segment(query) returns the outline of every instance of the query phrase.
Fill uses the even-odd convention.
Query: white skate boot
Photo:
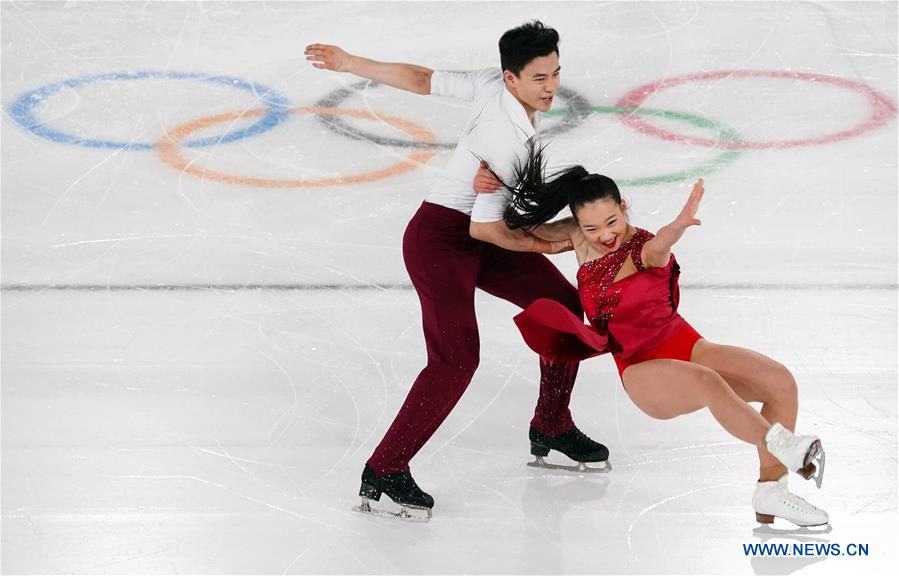
[[[814,478],[817,487],[820,489],[823,479],[825,460],[824,450],[818,437],[810,435],[797,435],[785,428],[779,423],[773,423],[765,437],[767,450],[790,470],[797,473],[806,479]]]
[[[788,474],[784,474],[777,481],[757,482],[756,490],[752,502],[757,521],[763,524],[773,524],[775,516],[789,521],[801,527],[823,525],[829,523],[829,516],[825,511],[816,507],[789,491],[787,482]]]

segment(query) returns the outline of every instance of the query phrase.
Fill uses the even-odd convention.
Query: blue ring
[[[75,88],[96,82],[109,81],[135,80],[149,78],[164,78],[180,80],[196,80],[225,85],[258,95],[268,111],[263,117],[249,127],[217,136],[185,141],[180,146],[195,148],[236,141],[271,130],[287,118],[291,107],[288,98],[262,85],[232,77],[200,73],[157,71],[141,71],[126,73],[111,73],[85,76],[45,85],[25,93],[12,103],[9,109],[10,117],[24,128],[35,135],[55,142],[89,147],[136,150],[152,150],[156,143],[106,141],[83,138],[49,128],[34,117],[34,109],[47,98],[66,88]]]

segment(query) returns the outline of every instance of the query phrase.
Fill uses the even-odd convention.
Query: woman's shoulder
[[[647,230],[638,227],[634,227],[634,231],[626,241],[621,245],[620,249],[624,249],[625,251],[630,252],[636,249],[642,249],[642,245],[655,236]]]
[[[654,234],[645,229],[636,226],[636,232],[633,238],[645,241],[654,237]]]

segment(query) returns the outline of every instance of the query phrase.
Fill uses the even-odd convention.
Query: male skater
[[[505,32],[499,42],[502,69],[487,69],[471,72],[436,71],[417,65],[380,62],[349,54],[336,46],[312,43],[304,52],[315,68],[349,73],[415,93],[455,97],[474,102],[468,124],[445,171],[406,228],[403,243],[404,262],[421,303],[428,360],[386,434],[364,467],[360,492],[364,511],[370,511],[368,499],[379,500],[382,491],[402,507],[400,516],[408,516],[408,508],[425,510],[429,519],[434,499],[420,489],[411,476],[409,462],[447,417],[467,387],[479,363],[479,338],[474,305],[475,287],[525,308],[538,297],[559,301],[578,316],[583,315],[577,291],[544,255],[572,249],[569,241],[549,241],[521,230],[509,230],[503,219],[510,198],[501,192],[476,194],[471,187],[482,160],[507,182],[514,183],[514,165],[527,158],[528,140],[537,136],[541,113],[549,110],[560,83],[558,33],[537,20]],[[529,432],[532,453],[540,459],[554,449],[581,463],[608,461],[608,448],[588,438],[574,425],[568,406],[579,364],[541,362],[540,392]]]

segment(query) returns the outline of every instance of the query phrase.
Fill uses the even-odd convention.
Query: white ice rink
[[[646,3],[2,2],[2,571],[6,573],[350,573],[897,574],[897,3],[770,2]],[[571,406],[579,428],[610,447],[614,469],[609,475],[552,475],[528,468],[527,429],[537,394],[538,365],[511,322],[516,307],[479,292],[482,363],[461,403],[411,464],[416,481],[438,501],[430,524],[405,523],[353,513],[362,465],[385,431],[426,359],[418,305],[399,250],[404,228],[445,162],[467,116],[466,104],[358,84],[357,78],[312,68],[301,55],[305,44],[325,41],[374,58],[459,70],[498,65],[496,42],[503,31],[536,16],[559,30],[564,97],[547,119],[554,163],[581,162],[622,182],[634,225],[654,230],[674,217],[697,175],[707,179],[701,227],[691,229],[675,249],[683,268],[681,313],[708,339],[757,349],[788,365],[800,385],[799,431],[819,434],[828,452],[823,490],[792,476],[793,489],[830,513],[832,531],[759,530],[750,503],[758,466],[754,448],[728,436],[706,410],[671,421],[652,421],[629,402],[608,356],[583,363]],[[843,555],[769,557],[744,554],[744,544],[838,544]],[[573,280],[577,262],[567,253],[552,259]],[[344,109],[321,118],[301,108],[318,104]],[[387,139],[420,142],[412,148]]]

